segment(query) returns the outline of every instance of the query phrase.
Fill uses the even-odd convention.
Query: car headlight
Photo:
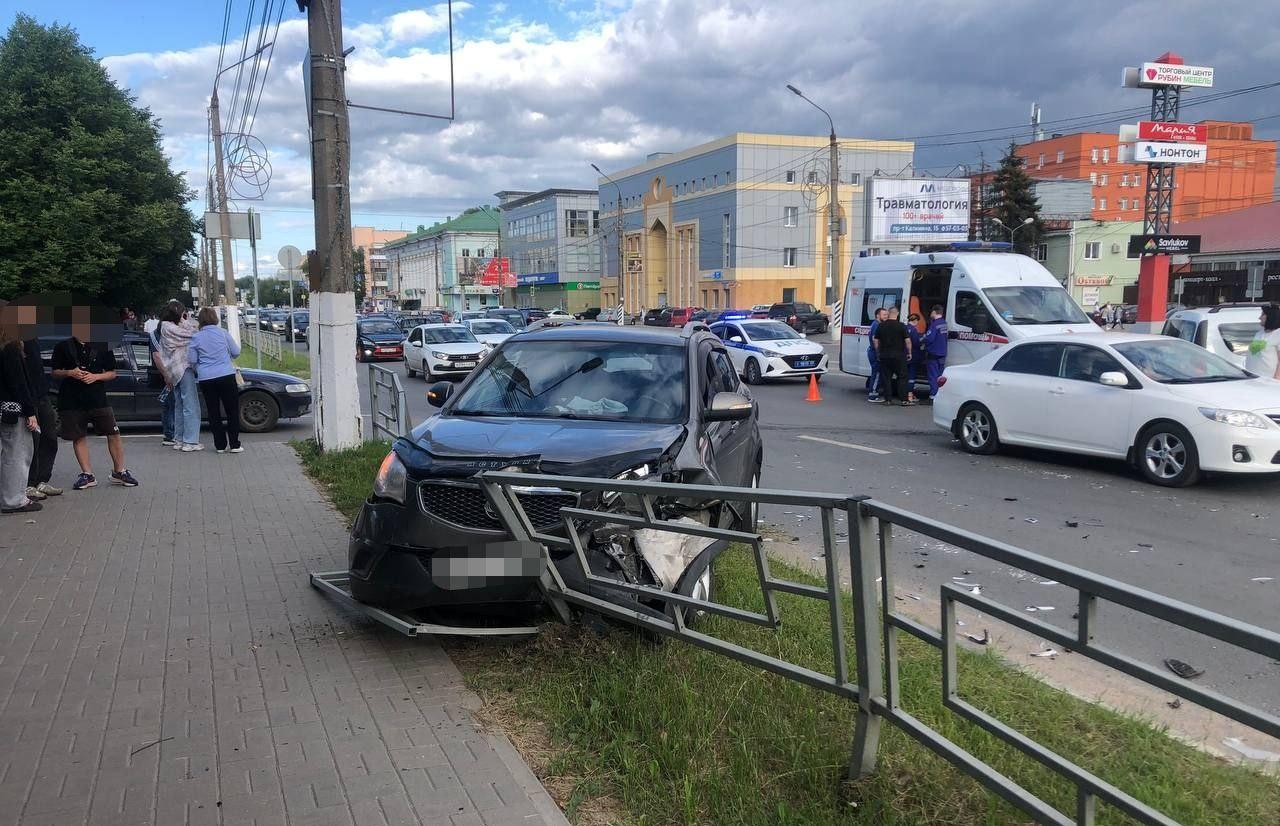
[[[437,351],[432,351],[431,354],[434,358],[443,360],[447,360],[450,358],[450,354]]]
[[[774,358],[781,357],[782,355],[779,351],[771,350],[766,348],[762,348],[761,353],[767,357]]]
[[[297,383],[293,384],[287,384],[285,387],[285,393],[304,394],[309,392],[309,386],[304,383]]]
[[[375,497],[395,501],[404,505],[407,482],[407,471],[393,450],[385,457],[374,480],[373,493]]]
[[[1214,421],[1238,427],[1249,427],[1263,429],[1268,427],[1266,419],[1252,412],[1228,409],[1202,407],[1198,410],[1207,418]]]
[[[640,481],[651,475],[651,469],[650,465],[646,463],[623,472],[613,477],[613,479],[623,481]],[[622,494],[618,491],[605,491],[601,496],[601,502],[606,505],[612,505]]]

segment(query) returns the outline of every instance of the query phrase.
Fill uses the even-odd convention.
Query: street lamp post
[[[625,317],[624,278],[623,237],[623,223],[622,196],[620,186],[617,182],[599,168],[595,163],[590,163],[591,168],[615,186],[617,213],[616,224],[617,246],[618,276],[618,303],[622,309],[617,320],[617,324],[622,325]]]
[[[993,222],[1009,233],[1011,247],[1013,246],[1016,236],[1016,232],[1029,226],[1034,223],[1034,218],[1030,217],[1024,219],[1021,223],[1014,227],[1010,227],[1002,222],[999,217],[992,217]]]
[[[838,190],[839,174],[838,142],[833,120],[828,112],[808,98],[793,85],[787,83],[786,88],[794,94],[807,102],[827,117],[830,126],[829,143],[829,228],[830,246],[829,257],[828,278],[830,285],[824,298],[826,303],[831,303],[831,293],[838,290],[840,286],[838,267],[839,241],[840,237],[839,196]]]

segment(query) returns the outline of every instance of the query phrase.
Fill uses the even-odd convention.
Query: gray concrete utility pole
[[[355,370],[355,310],[349,180],[350,136],[344,74],[345,69],[340,0],[296,0],[300,10],[306,10],[308,20],[310,111],[313,199],[316,250],[308,259],[313,329],[319,334],[311,351],[315,406],[315,436],[324,451],[357,446],[361,439],[360,407]]]
[[[829,231],[830,243],[828,277],[830,283],[823,298],[823,303],[831,305],[835,296],[840,295],[841,283],[839,272],[839,259],[841,228],[839,209],[839,153],[838,142],[833,120],[828,112],[808,98],[794,86],[788,84],[786,88],[824,114],[828,119],[830,127],[829,146]]]
[[[215,160],[215,177],[220,228],[223,276],[225,280],[224,297],[226,305],[231,306],[235,304],[235,287],[231,256],[231,233],[224,167],[222,137],[217,88],[217,79],[221,76],[221,72],[215,78],[210,107],[210,120]]]

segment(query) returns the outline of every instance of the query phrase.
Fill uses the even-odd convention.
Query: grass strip
[[[274,356],[263,353],[262,358],[262,369],[278,372],[308,380],[310,379],[310,362],[308,356],[298,354],[287,346],[282,349],[281,358],[277,360]],[[237,367],[250,369],[257,369],[257,349],[246,343],[242,343],[241,354],[236,360]]]
[[[518,744],[532,743],[540,752],[535,766],[576,823],[627,822],[646,824],[955,824],[1027,824],[1028,818],[885,722],[876,776],[855,784],[841,783],[850,757],[854,704],[679,642],[658,643],[625,627],[600,631],[558,626],[532,642],[450,641],[450,652],[487,705],[486,715],[500,723]],[[985,711],[1182,823],[1232,826],[1274,824],[1280,808],[1280,784],[1258,772],[1223,761],[1177,741],[1152,724],[1069,696],[989,653],[960,652],[960,694]],[[904,635],[900,648],[900,679],[905,710],[1064,812],[1074,812],[1074,787],[1037,763],[942,707],[939,652]],[[832,668],[826,605],[800,597],[779,594],[784,624],[779,633],[709,616],[703,629],[723,639],[818,669]],[[299,445],[308,472],[324,485],[341,511],[353,519],[387,446],[372,443],[350,452],[323,454]],[[763,604],[750,555],[737,548],[722,556],[716,567],[716,600],[759,611]],[[814,583],[815,578],[780,562],[772,562],[774,576]],[[1131,823],[1125,816],[1102,804],[1099,824]],[[609,816],[600,818],[591,801],[610,800]]]

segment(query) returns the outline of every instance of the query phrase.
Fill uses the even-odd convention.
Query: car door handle
[[[1050,394],[1057,395],[1065,395],[1065,388],[1058,386],[1060,387],[1054,387],[1049,390]]]
[[[996,387],[1000,386],[1001,382],[997,379],[991,379],[986,382],[987,386],[992,387]]]

